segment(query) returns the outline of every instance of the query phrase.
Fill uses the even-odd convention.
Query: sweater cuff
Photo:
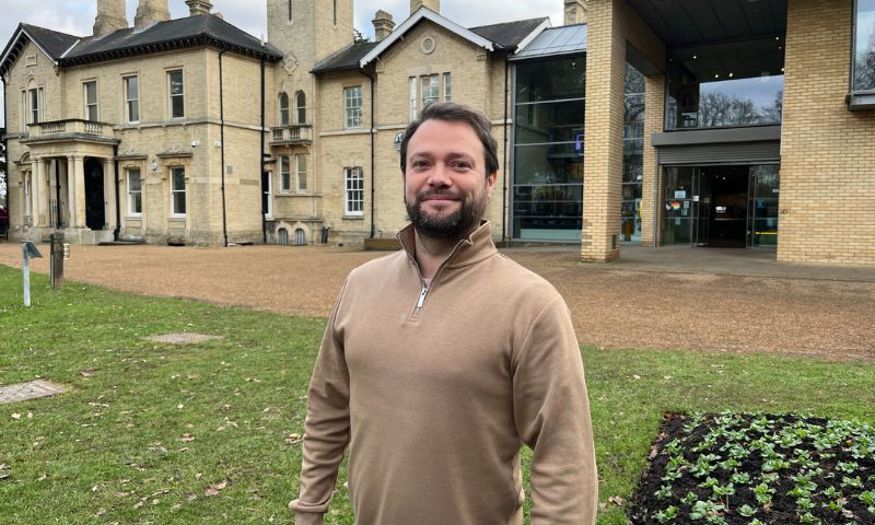
[[[303,512],[295,509],[294,507],[298,500],[294,500],[289,503],[288,507],[294,513],[294,525],[323,525],[324,512]]]

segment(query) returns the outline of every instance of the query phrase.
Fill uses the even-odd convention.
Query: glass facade
[[[853,91],[858,92],[875,91],[875,0],[857,0],[855,16],[854,55]]]
[[[666,110],[666,129],[694,129],[781,124],[784,82],[784,37],[762,39],[674,50],[669,54],[668,95]]]
[[[578,55],[543,60],[519,62],[515,68],[514,111],[514,135],[512,197],[512,237],[519,240],[579,242],[582,223],[584,118],[585,106],[585,57]]]
[[[627,242],[641,242],[641,218],[640,213],[642,194],[643,167],[644,119],[644,91],[645,87],[644,76],[632,66],[627,65],[625,107],[624,144],[620,239]]]

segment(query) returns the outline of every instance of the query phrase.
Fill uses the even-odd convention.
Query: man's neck
[[[441,264],[447,259],[458,242],[458,239],[439,239],[422,236],[414,230],[415,248],[415,258],[418,264],[422,278],[430,281],[434,276]]]

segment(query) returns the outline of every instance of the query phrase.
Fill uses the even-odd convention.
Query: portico
[[[17,163],[22,174],[20,183],[24,188],[20,205],[25,217],[23,230],[26,239],[43,242],[54,231],[63,231],[68,242],[94,244],[113,240],[117,227],[115,207],[116,176],[114,166],[114,147],[119,142],[112,137],[111,127],[100,123],[73,119],[64,121],[48,122],[32,125],[29,136],[21,141],[29,147],[29,152]]]

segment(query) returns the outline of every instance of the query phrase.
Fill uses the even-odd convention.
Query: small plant
[[[770,504],[775,493],[775,490],[765,483],[760,483],[753,489],[754,495],[756,499],[761,505],[766,506]]]
[[[753,517],[757,512],[755,508],[746,504],[739,507],[738,512],[741,516],[748,517]]]
[[[710,501],[704,501],[700,500],[695,502],[691,511],[689,514],[690,519],[695,520],[700,520],[707,519],[718,514],[726,508],[723,504]]]
[[[657,521],[662,524],[666,524],[674,522],[678,515],[679,511],[678,507],[674,506],[670,506],[665,509],[661,511],[656,513],[654,516]]]
[[[656,491],[654,495],[658,499],[663,500],[671,497],[672,493],[672,488],[670,484],[666,484],[661,486],[659,490]]]

